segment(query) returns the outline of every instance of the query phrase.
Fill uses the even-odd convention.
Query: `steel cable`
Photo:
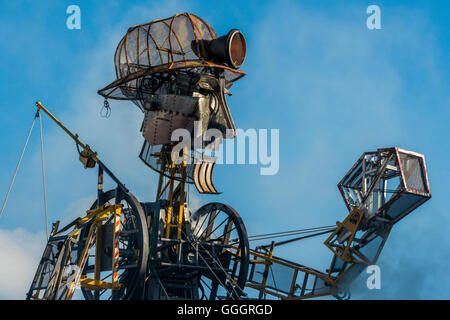
[[[335,229],[337,227],[335,226],[325,226],[323,227],[309,228],[305,229],[301,229],[289,231],[273,233],[263,234],[253,236],[249,236],[248,239],[250,241],[256,241],[272,239],[283,237],[299,235],[300,234],[305,234],[318,232],[319,233],[323,231],[325,232],[329,232]],[[232,242],[238,240],[236,239],[231,239]]]
[[[272,236],[270,235],[276,236],[284,234],[293,234],[302,233],[313,232],[318,231],[322,229],[326,229],[335,228],[335,225],[329,225],[331,226],[327,226],[311,228],[300,229],[288,231],[272,233],[263,234],[251,236],[248,236],[249,240],[251,238],[257,238],[261,237]]]
[[[332,228],[319,230],[318,230],[314,232],[312,231],[304,232],[300,232],[286,235],[282,235],[276,236],[266,237],[254,239],[249,239],[249,241],[256,241],[272,239],[283,237],[292,236],[303,234],[307,234],[303,237],[313,237],[317,235],[320,235],[324,233],[328,233],[334,231],[335,229],[335,227]]]
[[[44,161],[44,155],[43,142],[42,123],[42,118],[38,112],[40,127],[40,132],[41,152],[41,160],[42,168],[43,188],[44,207],[45,217],[45,223],[47,240],[49,239],[48,230],[48,224],[47,209],[46,190],[45,176]]]
[[[1,217],[6,205],[9,195],[13,185],[15,179],[21,162],[31,134],[33,128],[35,123],[36,117],[40,116],[39,115],[37,112],[34,118],[30,129],[24,146],[17,165],[12,179],[6,195],[1,209],[0,212],[0,217]]]

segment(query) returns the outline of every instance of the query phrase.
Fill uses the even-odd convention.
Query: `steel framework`
[[[37,103],[38,108],[55,120],[83,149],[80,153],[80,161],[87,167],[98,166],[97,199],[84,217],[78,219],[59,230],[59,221],[55,224],[28,294],[28,299],[70,299],[78,285],[86,299],[240,299],[248,297],[245,287],[259,291],[259,298],[303,299],[327,295],[339,295],[369,265],[376,263],[393,225],[431,197],[424,157],[420,154],[397,148],[381,149],[363,154],[344,177],[338,185],[349,211],[348,216],[336,226],[301,230],[302,237],[291,238],[298,233],[286,232],[290,239],[251,249],[243,220],[235,210],[226,204],[209,203],[192,214],[186,201],[186,163],[177,164],[161,162],[156,202],[139,202],[124,185],[99,159],[93,151],[68,130],[41,104]],[[274,249],[278,246],[331,232],[324,244],[334,253],[330,267],[324,272],[275,256]],[[103,173],[117,183],[116,189],[103,192]]]
[[[249,237],[241,216],[229,205],[216,202],[208,203],[193,213],[189,210],[186,185],[194,184],[200,193],[219,194],[212,180],[215,159],[202,153],[205,148],[216,148],[221,141],[202,142],[199,147],[194,143],[184,144],[182,148],[171,139],[174,129],[185,128],[194,141],[212,128],[227,138],[235,138],[235,128],[225,96],[234,82],[246,74],[238,69],[245,57],[245,38],[236,28],[219,39],[208,23],[193,15],[184,13],[169,18],[131,27],[118,45],[115,56],[116,80],[98,92],[106,99],[132,100],[144,112],[144,120],[141,130],[145,140],[139,157],[159,175],[155,201],[141,203],[99,158],[89,145],[83,143],[41,104],[37,101],[38,114],[43,111],[76,142],[80,160],[86,168],[98,167],[97,198],[84,216],[59,229],[59,222],[55,223],[27,296],[28,299],[71,299],[79,286],[85,299],[250,299],[250,291],[256,292],[259,298],[302,299],[328,295],[339,296],[367,266],[376,263],[393,225],[431,198],[425,162],[423,155],[397,148],[380,149],[363,154],[339,183],[338,187],[349,211],[345,219],[333,226],[297,230]],[[330,267],[323,272],[274,255],[275,247],[325,234],[330,234],[324,243],[333,253]],[[287,239],[250,249],[250,241],[273,239],[282,237]],[[105,175],[117,186],[109,191],[102,190]],[[194,127],[196,120],[202,123],[197,131]]]

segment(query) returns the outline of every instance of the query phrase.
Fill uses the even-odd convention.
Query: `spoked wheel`
[[[207,299],[211,300],[220,299],[238,299],[244,295],[244,288],[247,278],[249,263],[249,246],[247,234],[243,221],[239,214],[231,207],[227,205],[219,203],[210,203],[202,207],[191,216],[191,240],[193,245],[198,247],[198,263],[204,267],[200,270],[199,285],[200,290],[199,295],[202,299]]]
[[[148,251],[148,234],[144,211],[141,205],[135,197],[130,193],[119,192],[118,200],[116,197],[116,190],[111,190],[103,194],[101,203],[94,202],[91,209],[95,209],[99,205],[112,204],[123,204],[120,217],[121,229],[119,236],[119,274],[118,281],[123,287],[114,290],[108,289],[94,290],[82,288],[82,292],[84,297],[89,300],[127,299],[140,298],[132,296],[139,290],[135,290],[144,282],[147,267]],[[102,237],[101,258],[98,262],[101,266],[100,280],[107,282],[111,282],[112,276],[112,269],[111,271],[113,247],[111,233],[113,232],[114,220],[112,217],[103,223],[102,228]],[[96,243],[90,251],[90,255],[82,274],[90,279],[94,279]],[[85,245],[91,224],[88,224],[81,232],[78,244],[77,261]]]

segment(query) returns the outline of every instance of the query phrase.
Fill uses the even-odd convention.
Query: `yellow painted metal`
[[[95,279],[80,278],[80,286],[94,290],[111,289],[113,290],[120,289],[121,284],[117,283],[110,283],[102,281],[100,279],[101,247],[101,232],[102,222],[109,219],[110,215],[118,212],[120,213],[123,206],[122,204],[115,204],[113,205],[101,206],[94,209],[86,211],[87,215],[81,219],[77,224],[77,228],[81,225],[89,221],[93,221],[87,237],[87,240],[80,257],[85,257],[90,249],[89,244],[91,238],[94,232],[96,232],[96,249],[95,256],[94,275]],[[76,279],[72,282],[66,295],[66,299],[70,299],[76,286]],[[77,272],[80,272],[83,258],[81,258],[78,266],[80,270]],[[72,237],[77,237],[80,231],[81,230],[77,230]]]
[[[251,250],[250,249],[250,254],[255,256],[256,257],[264,259],[272,262],[278,264],[306,273],[316,276],[330,282],[330,284],[334,284],[334,280],[332,278],[328,278],[328,276],[312,268],[301,266],[295,265],[283,260],[280,260],[263,253]],[[238,247],[233,245],[232,247],[236,249],[238,249]]]
[[[262,294],[266,288],[267,279],[269,274],[270,266],[271,268],[272,263],[270,260],[273,256],[274,245],[274,241],[272,241],[271,244],[269,252],[268,257],[269,259],[266,260],[265,261],[265,267],[261,284],[260,295],[260,299],[262,298]]]
[[[352,244],[355,236],[363,219],[364,215],[361,209],[353,209],[342,223],[337,222],[337,227],[329,237],[325,240],[324,244],[336,255],[341,259],[348,262],[353,260],[350,250]],[[339,233],[345,231],[350,233],[346,240],[348,244],[344,245],[332,245],[332,241]]]
[[[288,298],[292,298],[293,297],[293,293],[295,289],[295,286],[297,278],[298,273],[298,269],[296,269],[295,268],[293,277],[292,279],[290,288],[288,296]]]
[[[100,280],[101,264],[101,260],[102,254],[101,250],[102,246],[102,223],[101,221],[97,221],[96,245],[95,254],[95,259],[94,274],[95,280]]]
[[[175,165],[172,164],[170,168],[170,177],[171,177],[169,181],[169,193],[168,197],[169,205],[167,213],[166,226],[166,235],[165,233],[166,238],[170,238],[170,231],[172,222],[173,202],[174,181],[173,176],[174,178],[175,172]]]
[[[178,218],[177,235],[177,239],[180,239],[181,237],[182,225],[183,221],[184,209],[185,193],[184,189],[185,189],[186,169],[186,165],[184,162],[181,167],[182,175],[182,179],[180,183],[180,196],[179,201],[180,201],[179,205]]]
[[[94,222],[89,230],[89,231],[85,247],[83,249],[78,264],[78,269],[76,273],[74,281],[70,284],[69,289],[65,297],[66,300],[70,300],[72,297],[75,289],[78,284],[78,282],[77,284],[79,278],[85,262],[85,258],[89,251],[91,249],[89,245],[93,234],[95,231],[96,227],[96,223],[94,220]]]
[[[119,208],[121,209],[124,206],[121,204],[108,205],[110,204],[103,206],[90,210],[86,210],[87,214],[85,217],[81,218],[78,224],[80,224],[79,225],[91,220],[95,215],[95,220],[98,221],[102,221],[108,219],[113,212]]]
[[[120,289],[123,285],[124,284],[116,283],[111,283],[100,280],[94,279],[90,279],[85,277],[80,279],[80,286],[87,289],[94,290],[100,290],[107,289],[116,290]]]
[[[69,130],[48,110],[43,106],[41,102],[37,101],[36,105],[38,108],[38,112],[41,110],[45,112],[58,126],[62,129],[83,149],[82,154],[84,156],[80,156],[80,161],[87,167],[92,168],[99,160],[96,153],[90,149],[89,145],[85,144],[78,139],[78,134],[74,134]]]
[[[263,278],[259,283],[247,282],[246,286],[257,290],[281,299],[298,300],[329,295],[333,294],[331,287],[336,287],[341,279],[357,264],[367,264],[371,262],[361,253],[356,249],[351,247],[357,232],[359,229],[364,217],[362,210],[358,209],[353,209],[343,222],[338,222],[336,230],[326,239],[325,244],[334,254],[332,262],[327,274],[325,274],[311,268],[295,265],[283,260],[278,259],[273,257],[273,243],[268,253],[259,252],[250,250],[250,254],[254,256],[251,262],[257,264],[264,264],[265,268]],[[278,264],[293,269],[293,276],[290,285],[290,289],[287,295],[266,287],[267,276],[267,272],[272,264]],[[317,277],[325,281],[330,287],[329,291],[324,292],[317,294],[302,294],[298,296],[294,296],[294,292],[299,272],[305,273],[305,277],[309,275]],[[349,263],[347,267],[337,278],[333,278],[331,274],[335,263],[338,258],[343,260]],[[344,244],[334,243],[340,232],[348,232]]]
[[[330,293],[316,294],[314,295],[312,294],[300,296],[287,296],[274,291],[266,288],[262,289],[260,285],[255,284],[251,283],[247,283],[246,286],[257,290],[263,290],[266,294],[277,297],[277,298],[285,300],[301,300],[319,297],[326,296],[330,295]]]
[[[267,253],[264,253],[250,250],[250,254],[255,257],[250,262],[257,264],[264,264],[265,266],[264,274],[262,279],[259,283],[251,282],[247,282],[245,286],[252,288],[266,294],[282,299],[295,300],[325,296],[333,294],[331,291],[329,292],[317,294],[307,294],[299,296],[294,296],[294,292],[296,284],[297,278],[300,272],[307,276],[309,275],[317,277],[325,281],[326,284],[330,285],[330,288],[336,285],[336,279],[333,279],[329,274],[325,274],[311,268],[292,264],[284,260],[280,260],[273,256],[274,250],[274,245],[273,242]],[[283,294],[266,287],[269,268],[275,264],[281,265],[287,267],[293,270],[293,274],[288,294]],[[237,249],[237,247],[233,246],[232,247]]]
[[[266,264],[266,261],[265,260],[251,259],[251,261],[250,259],[251,263],[258,264]]]
[[[333,279],[330,274],[326,275],[308,267],[301,267],[273,257],[274,242],[272,244],[268,254],[263,253],[250,250],[250,254],[254,255],[253,263],[265,265],[264,277],[261,284],[249,283],[245,286],[250,287],[282,299],[291,299],[295,300],[329,295],[329,293],[314,295],[305,295],[298,297],[293,296],[297,276],[299,272],[309,274],[320,278],[330,285],[335,285],[337,279]],[[177,228],[176,238],[181,239],[182,226],[184,215],[184,193],[186,174],[186,160],[179,165],[170,164],[170,166],[162,165],[162,171],[169,170],[170,174],[170,178],[163,188],[164,178],[164,174],[160,172],[157,195],[157,200],[160,199],[165,190],[169,188],[169,205],[166,220],[166,238],[170,238],[170,232],[171,228]],[[84,288],[95,290],[109,289],[116,290],[122,287],[122,284],[111,282],[111,283],[100,280],[101,247],[101,232],[102,222],[109,218],[112,213],[122,208],[122,205],[113,205],[106,207],[100,207],[93,210],[88,210],[87,215],[79,220],[77,227],[93,219],[94,223],[89,233],[88,240],[94,230],[94,224],[97,229],[96,240],[96,246],[94,274],[95,279],[91,279],[84,277],[80,279],[80,285]],[[354,218],[355,212],[352,211],[346,219],[342,223],[338,223],[338,227],[328,239],[325,244],[338,256],[350,262],[351,256],[349,252],[350,245],[362,220],[363,214],[359,212],[359,218],[356,222]],[[266,284],[269,270],[273,264],[279,264],[290,268],[294,270],[294,276],[291,282],[290,293],[286,296],[267,288]],[[91,167],[94,165],[90,161],[98,162],[97,154],[86,144],[79,140],[78,134],[74,134],[69,130],[52,114],[43,106],[41,102],[35,102],[38,109],[38,113],[41,109],[83,149],[80,161],[87,167]],[[334,249],[330,244],[331,239],[341,228],[345,228],[353,233],[347,247]],[[173,198],[174,188],[174,179],[175,173],[180,170],[182,177],[180,184],[180,191],[178,217],[172,217],[175,198]],[[88,249],[88,243],[87,242],[81,256],[85,254]],[[77,237],[80,231],[79,230],[73,235]],[[173,218],[177,219],[177,223],[172,222]]]

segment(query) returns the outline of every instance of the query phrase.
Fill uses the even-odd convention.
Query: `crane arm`
[[[92,168],[100,161],[97,157],[97,153],[90,149],[89,145],[84,143],[79,139],[78,134],[74,134],[66,127],[47,109],[43,106],[41,102],[37,101],[36,105],[38,109],[37,112],[44,111],[54,122],[74,140],[77,145],[84,149],[80,153],[80,160],[86,168]]]

